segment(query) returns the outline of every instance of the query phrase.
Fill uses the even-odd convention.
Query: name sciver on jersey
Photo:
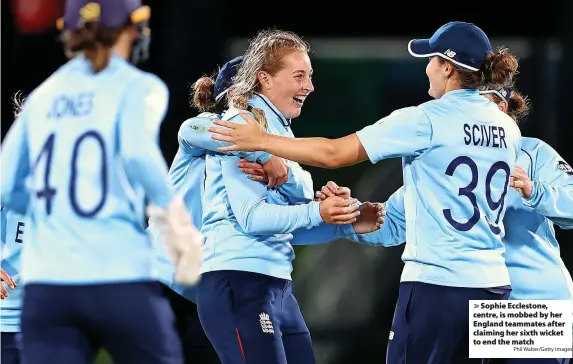
[[[465,134],[464,141],[466,145],[480,146],[498,148],[503,148],[507,149],[507,146],[505,138],[506,134],[504,128],[500,126],[471,124],[471,125],[466,123],[462,126]]]

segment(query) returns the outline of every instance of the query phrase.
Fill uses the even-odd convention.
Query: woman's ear
[[[267,72],[260,70],[257,74],[257,78],[263,89],[269,90],[271,85],[270,84],[270,76]]]

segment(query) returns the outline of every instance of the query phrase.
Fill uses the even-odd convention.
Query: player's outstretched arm
[[[312,138],[289,138],[270,134],[264,131],[254,118],[247,114],[241,114],[247,124],[240,124],[230,121],[218,120],[213,123],[225,128],[211,127],[208,131],[214,132],[213,139],[233,144],[219,148],[220,151],[264,151],[277,156],[304,164],[327,168],[337,168],[342,166],[355,164],[367,159],[367,156],[355,134],[340,139]]]
[[[322,224],[316,227],[309,229],[301,229],[294,232],[293,235],[292,245],[314,245],[328,243],[332,241],[345,236],[345,232],[348,228],[352,233],[361,232],[365,234],[379,229],[384,222],[384,214],[382,206],[367,202],[360,205],[359,209],[360,213],[353,224],[341,225]]]
[[[373,164],[383,159],[408,156],[418,156],[431,146],[432,128],[431,123],[421,108],[411,107],[398,110],[374,124],[365,128],[358,132],[338,139],[316,138],[290,138],[267,134],[254,119],[248,115],[242,115],[248,124],[239,124],[228,121],[218,120],[213,122],[222,127],[210,127],[209,131],[214,132],[213,139],[230,143],[233,145],[219,148],[222,151],[244,151],[261,150],[299,163],[326,168],[337,168],[355,164],[370,159]]]

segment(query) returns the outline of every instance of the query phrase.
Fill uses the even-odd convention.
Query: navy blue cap
[[[214,87],[213,93],[217,102],[227,93],[229,88],[232,84],[232,78],[236,75],[241,64],[243,60],[243,56],[239,56],[227,62],[220,70],[217,76]]]
[[[471,23],[461,22],[450,22],[439,28],[430,39],[415,39],[410,41],[408,45],[409,53],[415,57],[425,57],[438,56],[450,61],[455,64],[464,68],[474,71],[478,71],[489,53],[493,53],[491,44],[486,34],[478,27]]]
[[[491,89],[487,89],[482,91],[479,91],[480,95],[493,94],[497,95],[499,97],[503,100],[505,100],[509,105],[511,97],[511,92],[512,92],[511,88],[500,88],[496,89],[492,88]]]
[[[150,15],[150,8],[147,6],[142,6],[141,0],[66,0],[64,16],[58,20],[57,25],[60,30],[63,29],[76,30],[88,22],[98,22],[101,26],[112,28],[121,26],[129,23],[136,24],[149,19]]]

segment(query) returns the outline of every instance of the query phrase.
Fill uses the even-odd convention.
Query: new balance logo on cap
[[[447,49],[444,53],[447,57],[454,58],[456,54],[457,53],[449,49]]]

